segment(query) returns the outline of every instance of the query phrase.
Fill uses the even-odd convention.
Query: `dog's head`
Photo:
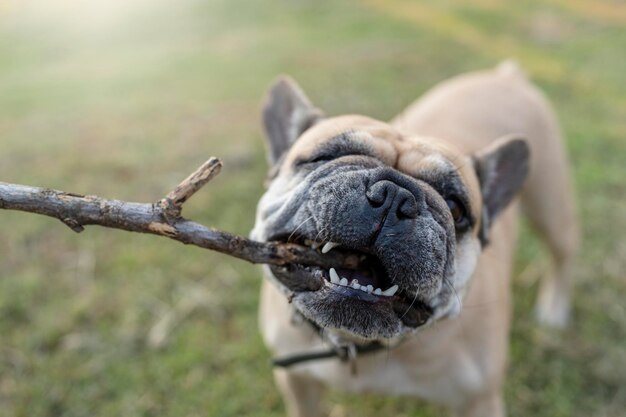
[[[291,294],[294,305],[306,317],[319,325],[357,338],[370,339],[390,338],[413,331],[424,324],[460,312],[462,298],[483,246],[487,243],[490,226],[519,190],[528,171],[528,147],[523,139],[502,139],[475,155],[465,155],[450,145],[436,139],[404,134],[388,124],[361,116],[324,117],[292,80],[282,78],[272,87],[264,111],[264,121],[269,141],[269,158],[272,165],[268,189],[260,201],[252,237],[258,240],[294,242],[314,247],[324,253],[329,250],[359,252],[362,262],[354,269],[305,267],[296,265],[269,268],[280,289]],[[289,287],[289,276],[294,274],[323,282],[316,290]]]

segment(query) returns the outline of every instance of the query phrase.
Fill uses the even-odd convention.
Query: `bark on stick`
[[[210,158],[164,198],[155,203],[139,203],[108,199],[90,195],[81,195],[44,188],[0,182],[0,209],[16,210],[44,215],[58,219],[76,232],[84,231],[84,226],[92,225],[163,236],[184,243],[219,252],[257,264],[287,265],[293,263],[318,266],[327,268],[340,266],[353,267],[358,264],[358,257],[337,252],[326,253],[322,256],[314,249],[290,243],[272,242],[259,242],[199,224],[181,217],[182,204],[220,172],[222,164],[218,158]]]

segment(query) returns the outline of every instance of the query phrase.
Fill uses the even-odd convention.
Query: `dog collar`
[[[350,362],[354,368],[354,362],[358,354],[364,354],[376,352],[388,348],[388,347],[378,342],[372,342],[365,345],[350,344],[313,352],[290,355],[272,359],[272,366],[286,368],[298,364],[315,360],[327,359],[337,357],[343,362]],[[353,367],[353,373],[356,371]]]
[[[299,364],[316,360],[330,359],[335,357],[342,361],[350,364],[352,376],[357,373],[356,364],[357,355],[372,353],[385,349],[390,349],[390,347],[379,342],[372,342],[362,345],[358,345],[352,342],[344,343],[337,343],[331,341],[332,347],[328,349],[283,356],[278,358],[273,358],[271,363],[273,367],[287,368]],[[316,330],[319,336],[323,339],[323,329],[312,321],[304,317],[294,310],[294,312],[298,317],[298,321],[307,323]]]

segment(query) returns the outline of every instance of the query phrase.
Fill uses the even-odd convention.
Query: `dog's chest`
[[[437,329],[426,329],[416,337],[411,338],[394,348],[360,356],[356,365],[357,372],[354,376],[349,365],[336,359],[321,360],[300,364],[290,368],[291,372],[307,375],[337,390],[360,393],[367,392],[396,395],[405,395],[416,396],[435,402],[449,402],[451,397],[459,397],[459,393],[470,393],[479,389],[483,381],[482,373],[474,360],[463,349],[450,347],[456,345],[452,331],[447,332],[448,323],[440,323]],[[277,291],[270,283],[264,282],[261,300],[261,329],[266,343],[277,356],[317,351],[327,349],[315,331],[305,323],[294,325],[290,318],[292,311],[284,296]]]
[[[463,351],[451,350],[447,356],[437,355],[427,351],[417,351],[418,345],[409,340],[399,347],[377,353],[362,355],[356,362],[356,374],[352,374],[350,364],[341,362],[336,359],[323,360],[300,366],[297,372],[312,377],[337,390],[358,393],[378,393],[397,396],[416,396],[434,402],[449,403],[456,395],[461,402],[460,392],[469,394],[478,390],[482,385],[482,374],[476,363]]]

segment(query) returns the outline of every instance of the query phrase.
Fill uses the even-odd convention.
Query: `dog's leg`
[[[284,370],[275,370],[274,375],[277,385],[283,397],[287,411],[288,417],[321,417],[320,404],[324,389],[321,383],[312,379],[290,373]]]
[[[549,274],[543,277],[540,286],[536,309],[537,320],[541,323],[549,326],[562,327],[566,326],[569,320],[570,308],[571,275],[573,270],[574,259],[576,251],[572,248],[556,246],[554,242],[549,241],[553,262],[552,269]]]
[[[504,403],[501,393],[497,391],[494,391],[476,398],[465,404],[462,408],[458,409],[454,415],[456,417],[504,417],[506,414]]]
[[[545,144],[545,152],[539,153],[533,161],[535,170],[532,174],[522,195],[522,200],[527,214],[532,225],[549,248],[552,260],[552,271],[542,279],[536,309],[537,317],[540,323],[557,327],[563,327],[568,323],[570,308],[570,291],[571,275],[579,244],[579,236],[578,225],[566,154],[561,140],[558,136]]]

